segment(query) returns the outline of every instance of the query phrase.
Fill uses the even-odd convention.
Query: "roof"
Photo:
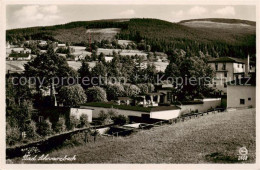
[[[230,57],[218,57],[220,58],[215,58],[208,61],[210,63],[224,62],[229,63],[243,63],[244,65],[245,61],[242,59],[241,59]]]
[[[227,85],[232,86],[256,86],[256,79],[253,77],[246,77],[244,78],[238,79],[228,82],[227,81]]]
[[[150,110],[150,112],[162,111],[171,110],[180,110],[181,108],[177,106],[159,106],[157,107],[152,107]]]
[[[8,56],[10,57],[14,57],[19,58],[20,57],[25,58],[29,56],[31,54],[25,53],[13,53]]]

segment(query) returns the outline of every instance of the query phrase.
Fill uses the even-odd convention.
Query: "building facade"
[[[242,78],[244,79],[240,79],[237,81],[233,81],[229,83],[228,82],[227,91],[227,108],[236,108],[255,107],[256,105],[256,84],[254,79],[252,78]]]
[[[249,63],[245,60],[229,57],[219,57],[221,58],[216,58],[211,60],[208,62],[211,67],[214,71],[215,73],[215,77],[212,81],[209,86],[213,88],[221,95],[226,95],[227,93],[227,82],[232,81],[236,79],[240,79],[248,75],[248,67]]]

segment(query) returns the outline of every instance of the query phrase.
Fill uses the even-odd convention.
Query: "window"
[[[251,98],[248,98],[248,101],[251,101]]]
[[[226,82],[225,84],[224,82],[224,88],[228,87],[227,86]]]
[[[223,63],[223,65],[222,70],[226,70],[226,63]]]
[[[216,83],[215,81],[213,87],[216,87]]]
[[[215,69],[217,72],[218,68],[218,63],[215,63]]]
[[[227,72],[225,72],[224,75],[224,77],[227,77]]]
[[[242,64],[242,68],[244,68],[244,64]]]
[[[240,66],[240,64],[238,64],[238,69]]]
[[[240,104],[243,105],[245,104],[245,99],[240,99]]]

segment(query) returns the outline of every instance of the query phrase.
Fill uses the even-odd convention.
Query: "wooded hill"
[[[109,20],[87,21],[73,22],[65,24],[45,27],[36,27],[19,29],[7,30],[6,39],[11,42],[24,41],[24,40],[33,39],[55,40],[64,43],[69,42],[73,44],[88,43],[88,36],[85,29],[112,28],[119,28],[121,29],[120,33],[115,38],[132,40],[138,43],[142,42],[143,44],[151,46],[151,51],[159,51],[168,53],[177,48],[196,54],[201,51],[205,54],[209,54],[214,57],[223,56],[229,56],[243,58],[249,54],[254,57],[256,50],[256,31],[255,22],[241,20],[227,19],[218,19],[213,19],[187,20],[177,23],[173,23],[156,19],[135,19],[123,20],[121,19]],[[210,27],[201,21],[213,22]],[[200,21],[196,26],[192,25],[192,21]]]

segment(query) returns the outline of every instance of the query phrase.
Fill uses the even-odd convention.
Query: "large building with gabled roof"
[[[212,81],[210,85],[210,87],[214,88],[220,95],[226,95],[227,93],[227,82],[242,78],[248,75],[250,69],[249,66],[249,55],[247,59],[241,59],[230,57],[221,57],[212,59],[208,62],[215,73],[215,77]]]

